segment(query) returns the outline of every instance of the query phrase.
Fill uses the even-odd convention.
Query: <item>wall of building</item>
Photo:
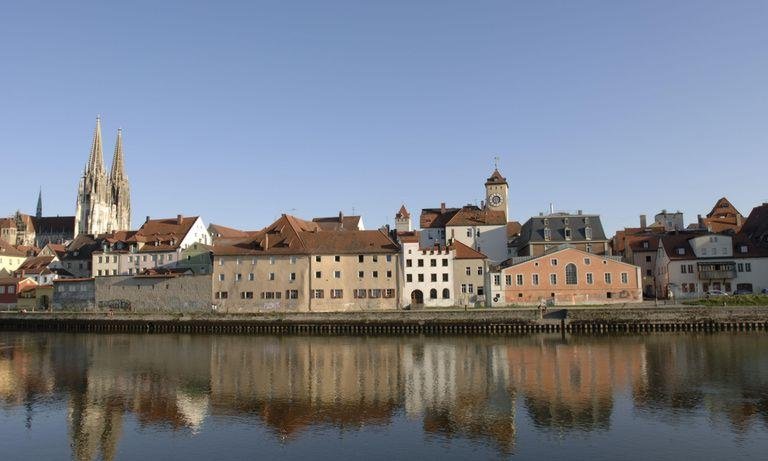
[[[212,301],[220,312],[259,312],[282,311],[299,311],[308,309],[309,280],[309,257],[305,255],[289,256],[227,256],[215,255],[213,267]],[[292,300],[286,295],[296,290],[298,298]],[[226,298],[217,297],[217,293],[227,293]],[[270,280],[270,273],[274,273],[274,280]],[[296,278],[291,280],[291,274]]]
[[[482,259],[458,259],[454,261],[454,268],[453,279],[454,277],[453,289],[455,293],[456,306],[474,306],[478,303],[484,303],[486,293],[485,289],[486,261]]]
[[[609,254],[609,244],[608,240],[593,240],[580,242],[570,241],[556,241],[544,243],[533,243],[522,249],[520,254],[526,256],[534,256],[536,257],[545,255],[547,251],[550,251],[560,245],[567,244],[573,248],[589,253],[597,255],[604,255]]]
[[[168,277],[162,276],[138,277],[125,276],[103,277],[97,277],[95,282],[96,288],[96,305],[99,310],[122,310],[134,312],[211,312],[211,279],[210,275],[189,276]]]
[[[506,225],[495,225],[491,226],[450,226],[446,228],[447,239],[458,241],[486,255],[491,261],[500,262],[506,260],[508,256],[507,242],[508,244]]]
[[[440,250],[419,250],[419,243],[403,243],[402,250],[402,268],[403,274],[401,295],[401,305],[417,307],[412,299],[417,290],[422,293],[424,307],[447,307],[455,305],[454,272],[454,253],[444,248]],[[436,298],[431,298],[431,290],[435,290]],[[444,298],[444,290],[448,290],[448,296]],[[432,282],[433,273],[437,281]],[[423,281],[419,281],[419,275],[423,277]],[[448,276],[448,280],[444,280],[444,275]],[[419,267],[419,260],[423,262]],[[433,259],[435,266],[431,266]]]
[[[9,256],[5,254],[0,253],[0,271],[5,270],[10,273],[14,272],[25,261],[26,257],[20,256]]]
[[[96,310],[96,305],[95,284],[92,278],[87,280],[82,280],[70,281],[58,280],[54,282],[53,301],[52,306],[54,310],[73,311],[92,311]]]
[[[309,258],[310,277],[307,285],[310,295],[309,303],[312,311],[365,311],[397,308],[399,304],[398,280],[399,276],[398,255],[391,253],[351,255],[314,255]],[[335,289],[343,289],[343,296],[339,298],[331,298],[331,291]],[[318,298],[315,290],[322,290],[322,298]],[[359,297],[355,297],[355,290],[359,290]],[[361,291],[365,291],[365,298],[360,295]],[[361,255],[364,261],[358,260]],[[338,279],[336,271],[340,272]],[[359,276],[360,271],[363,276]]]
[[[536,305],[542,300],[553,300],[558,305],[564,305],[642,302],[640,269],[636,266],[572,249],[567,249],[505,268],[501,272],[500,282],[503,287],[503,299],[506,304]],[[576,284],[567,284],[566,267],[570,264],[576,265]],[[551,283],[551,274],[556,274],[556,283]],[[538,284],[534,284],[534,274],[538,276]],[[610,282],[606,281],[605,273],[610,274]],[[518,283],[518,275],[522,276],[522,283]],[[626,274],[626,282],[622,280],[622,274]],[[591,284],[587,274],[591,274]]]

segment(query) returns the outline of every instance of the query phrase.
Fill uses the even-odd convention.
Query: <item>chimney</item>
[[[480,208],[483,209],[485,209],[485,204],[484,200],[481,200],[480,204]]]
[[[180,225],[183,223],[183,218],[181,214],[178,214],[177,217],[177,224]]]
[[[641,214],[640,217],[640,226],[643,230],[644,229],[647,227],[647,218],[645,214]]]
[[[582,210],[579,209],[577,212],[577,215],[582,215]]]
[[[268,235],[269,237],[269,232],[266,232],[264,238],[264,246],[263,250],[265,250],[266,251],[269,247],[269,240]]]
[[[446,210],[446,206],[445,202],[441,202],[440,208],[441,212],[441,213],[445,213]]]
[[[145,224],[147,222],[149,222],[150,218],[150,216],[146,216]]]
[[[554,205],[551,201],[549,205],[549,212],[550,214],[554,214]]]
[[[701,214],[698,214],[697,217],[697,221],[699,225],[699,227],[704,227],[704,219]]]

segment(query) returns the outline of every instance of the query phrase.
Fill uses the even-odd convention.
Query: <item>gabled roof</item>
[[[4,256],[13,257],[25,257],[26,255],[25,253],[19,250],[15,247],[9,244],[3,240],[0,240],[0,257]]]
[[[44,234],[67,234],[74,235],[75,223],[75,216],[56,216],[54,217],[42,217],[40,218],[32,217],[34,225],[35,231],[38,236]]]
[[[208,229],[214,239],[225,238],[244,238],[255,235],[259,232],[257,231],[245,231],[221,225],[215,224],[209,224]]]
[[[502,184],[507,184],[506,178],[503,177],[498,170],[499,169],[494,169],[493,173],[491,175],[486,181],[485,185]]]
[[[410,218],[410,214],[406,208],[404,204],[403,204],[398,211],[395,216],[398,219],[406,219]]]
[[[102,249],[102,239],[98,239],[89,234],[79,234],[74,240],[67,245],[65,253],[60,259],[61,261],[74,260],[90,260],[92,253]]]
[[[680,260],[695,259],[696,256],[689,242],[693,238],[708,234],[706,231],[676,231],[665,234],[660,237],[660,243],[669,259],[674,260]]]
[[[712,232],[720,233],[729,230],[738,231],[743,223],[744,219],[740,213],[726,197],[721,197],[716,203],[704,220],[704,225]]]
[[[48,265],[54,260],[54,256],[39,256],[35,257],[31,257],[26,260],[16,269],[15,273],[20,274],[40,274],[50,272],[48,269]]]
[[[420,243],[420,231],[406,231],[397,233],[397,237],[400,242],[404,244],[407,243]]]
[[[316,217],[311,220],[316,223],[324,230],[350,230],[359,231],[360,229],[361,218],[359,215],[347,216],[340,212],[338,216],[330,217]]]
[[[447,222],[445,226],[472,226],[495,225],[507,225],[506,214],[502,211],[498,211],[490,210],[468,205],[458,210]]]
[[[450,248],[455,249],[455,259],[487,259],[487,256],[456,240],[455,239]]]
[[[379,230],[364,231],[350,230],[325,230],[316,222],[302,220],[293,216],[283,214],[279,219],[263,230],[253,236],[240,239],[226,239],[215,242],[213,249],[214,255],[289,255],[395,253],[400,249],[385,232]]]
[[[511,221],[507,223],[507,239],[510,239],[519,235],[522,229],[522,224],[517,221]]]
[[[126,238],[128,242],[144,243],[145,244],[138,252],[147,252],[168,251],[178,249],[182,241],[189,232],[194,224],[199,218],[198,216],[186,217],[180,215],[175,218],[155,219],[148,219],[133,236]]]

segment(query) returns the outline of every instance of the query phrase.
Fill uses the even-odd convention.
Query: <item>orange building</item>
[[[642,281],[640,268],[631,264],[625,263],[613,257],[597,255],[570,247],[565,246],[539,257],[521,257],[508,259],[493,271],[489,279],[492,306],[498,306],[518,304],[534,305],[544,300],[561,305],[594,304],[642,302]]]

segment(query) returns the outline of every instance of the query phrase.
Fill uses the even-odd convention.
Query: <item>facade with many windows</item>
[[[551,304],[560,305],[628,303],[642,302],[641,276],[639,267],[621,261],[616,257],[595,255],[572,247],[564,246],[539,257],[518,257],[510,259],[500,266],[492,269],[488,281],[491,306],[516,305],[536,305],[543,301]]]

